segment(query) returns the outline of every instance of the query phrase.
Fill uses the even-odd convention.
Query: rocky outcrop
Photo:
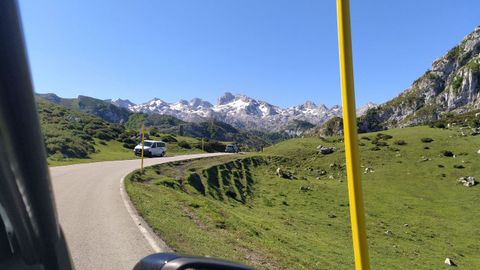
[[[320,144],[317,148],[317,149],[319,153],[320,154],[327,155],[335,152],[336,150],[336,148],[334,147],[328,147],[321,145]]]
[[[372,131],[395,127],[401,127],[419,124],[437,120],[441,115],[447,112],[461,113],[480,108],[480,27],[477,27],[473,32],[466,36],[460,44],[450,50],[447,54],[433,62],[432,68],[415,81],[412,85],[397,97],[377,107],[372,108],[359,118],[359,131]]]
[[[478,182],[474,177],[470,176],[466,177],[461,177],[456,181],[466,187],[471,187],[477,184],[478,184]]]
[[[310,137],[314,137],[321,136],[319,137],[338,136],[342,136],[343,134],[343,119],[340,117],[333,117],[320,126],[315,128],[313,128],[304,132],[304,135]]]

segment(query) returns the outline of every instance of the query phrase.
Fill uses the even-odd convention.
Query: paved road
[[[120,187],[120,180],[127,174],[140,166],[140,160],[128,160],[124,161],[113,161],[73,165],[50,168],[57,208],[61,225],[64,231],[76,269],[81,270],[87,270],[116,269],[114,270],[132,269],[136,262],[143,257],[154,252],[155,244],[162,249],[167,248],[161,240],[148,238],[141,233],[139,224],[132,219],[122,198]],[[214,156],[218,154],[206,154],[186,155],[174,157],[145,159],[145,166],[181,160]],[[154,240],[154,245],[150,244]]]

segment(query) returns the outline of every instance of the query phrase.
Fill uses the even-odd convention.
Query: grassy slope
[[[183,187],[190,195],[180,189],[174,179],[195,171],[201,173],[203,169],[240,157],[234,156],[191,162],[186,164],[157,166],[147,170],[144,183],[126,181],[127,190],[137,208],[151,226],[177,251],[190,254],[218,256],[252,264],[261,269],[349,269],[353,267],[347,193],[344,167],[344,151],[341,143],[329,143],[313,138],[289,140],[266,149],[264,155],[282,155],[293,159],[287,162],[269,159],[267,164],[255,167],[251,166],[249,171],[254,182],[252,194],[245,204],[224,197],[224,201],[200,194],[187,184]],[[459,137],[457,131],[415,127],[382,132],[393,136],[380,151],[371,151],[372,143],[361,138],[362,166],[373,168],[374,172],[363,174],[367,226],[372,269],[436,269],[444,267],[443,260],[448,256],[458,263],[460,269],[480,269],[480,229],[479,225],[480,186],[467,188],[457,184],[456,179],[461,176],[471,175],[480,178],[480,156],[476,152],[480,147],[480,137]],[[320,144],[337,146],[338,151],[328,156],[316,155],[315,147]],[[273,172],[279,166],[294,173],[298,180],[287,180],[276,177]],[[441,150],[450,150],[457,154],[456,158],[440,156]],[[408,145],[401,146],[393,145],[393,140],[404,139]],[[434,141],[427,144],[420,141],[421,137],[432,137]],[[327,174],[317,180],[319,170],[326,170]],[[302,192],[300,186],[309,187],[312,191]],[[461,163],[465,169],[452,168]],[[373,138],[376,134],[361,134]],[[388,147],[399,148],[398,152]],[[384,234],[388,229],[392,235]]]

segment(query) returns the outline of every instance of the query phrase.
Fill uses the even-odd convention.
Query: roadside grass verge
[[[142,176],[138,171],[127,176],[125,183],[127,192],[138,211],[162,239],[177,252],[194,255],[220,257],[249,264],[261,269],[353,269],[353,260],[343,146],[341,138],[311,138],[288,140],[265,149],[264,153],[253,155],[235,155],[159,165],[147,168]],[[442,269],[446,257],[452,258],[460,269],[480,269],[480,258],[477,253],[480,248],[480,185],[468,188],[458,184],[456,180],[462,176],[480,177],[480,155],[476,153],[480,146],[480,136],[459,136],[458,130],[435,129],[426,127],[414,127],[360,135],[369,139],[359,139],[362,161],[362,170],[369,249],[373,269]],[[336,147],[336,152],[325,156],[317,153],[317,145]],[[293,175],[291,180],[276,175],[277,167]],[[428,143],[421,142],[426,137],[434,139]],[[453,152],[453,156],[444,156],[445,151]],[[393,142],[403,140],[400,145]],[[465,168],[454,168],[460,164]]]

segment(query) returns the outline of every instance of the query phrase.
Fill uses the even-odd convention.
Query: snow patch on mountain
[[[254,99],[245,95],[237,94],[226,92],[220,97],[215,105],[199,98],[195,98],[189,101],[181,100],[175,103],[169,103],[157,98],[142,104],[137,104],[122,102],[118,102],[120,99],[114,99],[110,102],[118,106],[123,106],[133,112],[154,113],[170,115],[185,121],[202,121],[211,118],[230,124],[238,128],[277,131],[285,129],[288,125],[294,121],[306,121],[316,125],[320,125],[331,118],[337,116],[341,116],[342,111],[340,106],[337,105],[329,108],[323,104],[317,105],[312,101],[307,101],[303,104],[287,108],[283,108],[276,106],[264,101]]]

